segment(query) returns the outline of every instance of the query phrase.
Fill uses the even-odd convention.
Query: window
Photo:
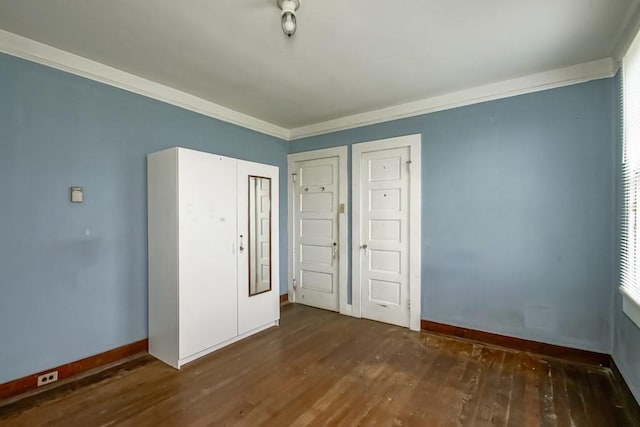
[[[640,190],[640,37],[636,36],[623,60],[623,137],[624,135],[622,165],[623,199],[621,250],[621,274],[622,282],[621,291],[623,295],[623,310],[640,328],[640,204],[639,196]]]

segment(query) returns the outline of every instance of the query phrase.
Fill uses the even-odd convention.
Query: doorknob
[[[332,258],[335,260],[336,259],[337,251],[337,242],[333,242]]]
[[[363,244],[359,247],[362,249],[364,249],[365,253],[365,255],[368,247],[368,245],[366,244],[367,243]]]

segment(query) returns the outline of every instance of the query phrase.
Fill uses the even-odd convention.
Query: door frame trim
[[[421,175],[421,133],[353,144],[352,149],[352,206],[353,210],[352,229],[352,260],[353,264],[352,277],[352,302],[353,316],[362,318],[361,284],[359,263],[360,255],[360,194],[359,190],[360,172],[360,160],[363,153],[373,151],[396,148],[409,147],[411,160],[409,190],[409,290],[410,310],[409,329],[419,331],[421,327],[421,239]]]
[[[296,302],[292,279],[294,275],[294,264],[293,260],[294,248],[293,200],[294,196],[292,181],[294,162],[334,157],[338,157],[339,170],[338,174],[339,180],[338,203],[345,206],[344,212],[338,212],[339,266],[338,278],[339,308],[339,313],[351,316],[351,305],[347,304],[349,244],[348,240],[349,216],[348,195],[349,188],[348,181],[348,147],[345,145],[337,147],[289,154],[287,158],[288,162],[287,169],[287,182],[288,218],[287,222],[288,240],[288,302]]]

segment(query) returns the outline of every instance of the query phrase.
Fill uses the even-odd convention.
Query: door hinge
[[[408,307],[410,310],[411,307],[411,303],[409,299],[408,301]]]
[[[292,179],[293,183],[296,183],[297,181],[297,173],[292,173],[291,176],[292,174]]]

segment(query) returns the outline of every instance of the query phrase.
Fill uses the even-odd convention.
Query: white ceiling
[[[297,128],[510,79],[607,58],[617,58],[634,28],[639,2],[633,0],[303,0],[298,15],[298,32],[288,40],[280,30],[280,13],[275,0],[0,0],[0,29],[32,39],[176,89],[286,129]]]

